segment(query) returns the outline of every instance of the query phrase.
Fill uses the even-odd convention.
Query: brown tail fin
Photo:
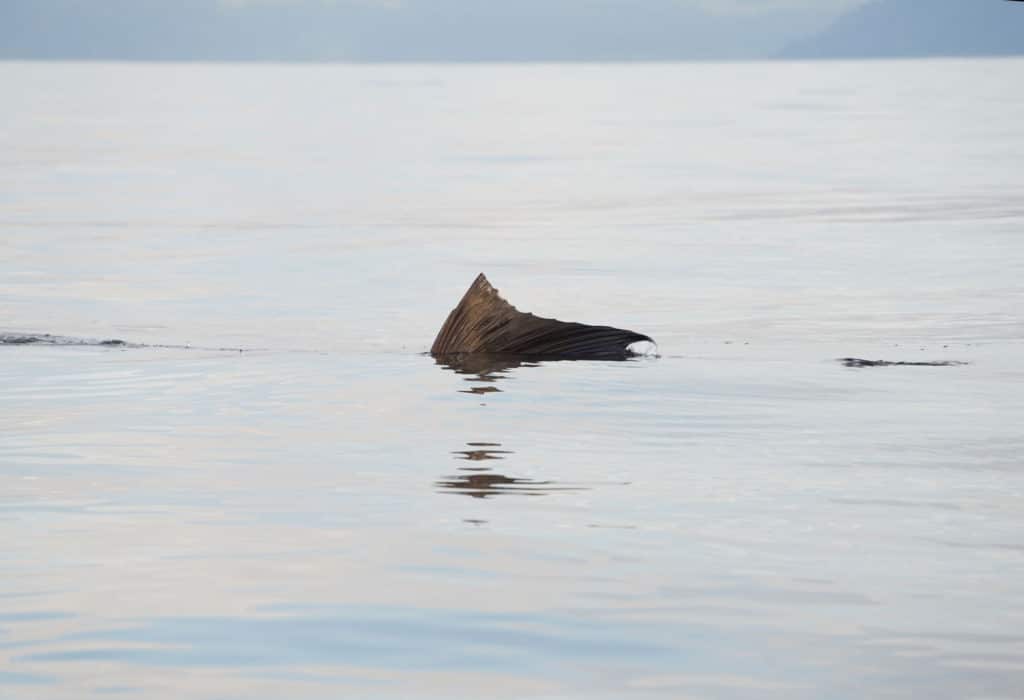
[[[431,354],[438,355],[481,353],[595,359],[623,358],[630,354],[628,349],[631,344],[643,341],[654,342],[646,335],[605,326],[594,326],[543,318],[519,311],[500,296],[484,275],[480,274],[467,291],[458,305],[449,315],[431,347]]]

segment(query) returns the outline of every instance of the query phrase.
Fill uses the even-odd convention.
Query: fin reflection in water
[[[460,471],[473,473],[445,476],[435,483],[438,492],[459,494],[482,499],[499,495],[530,495],[535,496],[546,495],[556,492],[587,490],[586,487],[574,485],[561,485],[554,482],[512,477],[490,471],[489,467],[462,467]],[[480,449],[502,446],[494,443],[471,443],[467,446],[479,448],[452,453],[458,455],[458,459],[477,462],[506,459],[500,455],[513,454],[510,450]]]
[[[539,367],[539,362],[531,358],[517,357],[497,354],[453,354],[442,356],[435,356],[434,360],[436,364],[459,375],[464,375],[464,380],[468,382],[481,382],[492,386],[480,387],[469,390],[461,390],[460,393],[486,393],[503,391],[492,385],[502,380],[510,377],[509,371],[521,367]]]
[[[498,473],[474,473],[447,477],[435,483],[439,492],[459,494],[481,499],[502,495],[517,495],[538,496],[547,495],[557,492],[587,491],[586,487],[567,485],[559,485],[549,481],[537,481],[529,479],[509,477]]]
[[[467,443],[468,447],[473,448],[468,450],[462,450],[453,452],[454,455],[458,455],[458,459],[469,461],[476,461],[499,460],[506,459],[500,455],[510,454],[514,454],[510,451],[506,450],[488,449],[502,446],[498,443]],[[465,470],[469,470],[468,466]]]
[[[478,440],[465,443],[465,449],[451,451],[454,458],[466,464],[457,470],[462,473],[443,476],[433,483],[437,492],[469,496],[476,499],[486,499],[501,495],[542,496],[562,492],[576,492],[589,490],[592,486],[511,476],[493,471],[492,465],[516,454],[498,442]],[[478,395],[504,392],[496,385],[512,378],[513,370],[540,367],[542,362],[579,359],[566,357],[541,357],[487,353],[457,353],[434,357],[435,364],[461,377],[466,382],[481,383],[468,389],[460,389],[457,393]],[[483,524],[486,520],[477,519],[465,521],[471,524]]]
[[[544,495],[555,490],[580,490],[572,487],[558,486],[546,481],[536,481],[531,479],[511,477],[493,472],[486,466],[461,466],[460,471],[474,473],[446,476],[435,482],[438,492],[462,494],[475,498],[487,498],[502,494],[535,495]],[[504,455],[515,454],[509,450],[495,449],[503,446],[499,443],[483,442],[466,443],[470,449],[453,452],[457,459],[472,462],[485,462],[505,459]]]
[[[540,363],[528,358],[483,354],[474,354],[470,355],[451,355],[434,358],[435,363],[445,369],[462,376],[464,381],[481,384],[459,390],[458,393],[469,394],[479,396],[502,393],[504,390],[495,385],[500,381],[510,378],[510,370],[522,367],[537,367]]]

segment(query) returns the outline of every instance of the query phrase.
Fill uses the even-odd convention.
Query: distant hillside
[[[0,58],[29,59],[341,61],[413,61],[660,60],[768,57],[776,53],[793,39],[821,27],[837,10],[812,6],[787,10],[771,7],[711,12],[697,4],[673,0],[371,0],[0,0]]]
[[[873,0],[842,17],[821,33],[793,44],[781,54],[786,58],[850,58],[1007,55],[1024,54],[1024,3],[1004,0]]]

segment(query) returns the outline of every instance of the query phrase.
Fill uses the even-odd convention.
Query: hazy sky
[[[845,10],[857,5],[864,4],[868,0],[830,0],[826,2],[819,0],[678,0],[680,4],[695,6],[706,11],[722,13],[761,13],[779,10],[798,10],[835,12],[839,10]],[[642,7],[643,1],[637,1],[638,7]]]
[[[33,58],[355,60],[650,60],[765,57],[776,53],[793,40],[814,33],[859,0],[633,0],[343,0],[33,0],[0,0],[0,57]]]
[[[783,55],[818,56],[924,55],[1020,53],[1018,17],[1024,21],[1024,4],[989,0],[777,0],[401,0],[47,0],[0,0],[0,58],[57,59],[339,61],[592,61],[760,59]]]
[[[674,0],[677,5],[690,7],[713,13],[737,14],[762,13],[784,10],[802,10],[806,11],[836,13],[864,3],[869,0],[830,0],[826,2],[819,0]],[[385,7],[397,10],[418,0],[313,0],[328,4],[344,4]],[[212,0],[221,4],[233,6],[267,4],[294,4],[309,3],[311,0]],[[651,4],[643,0],[634,0],[633,4],[638,12],[642,12],[645,4]],[[481,0],[463,0],[466,5],[479,5]],[[591,4],[600,5],[602,0],[592,0]]]

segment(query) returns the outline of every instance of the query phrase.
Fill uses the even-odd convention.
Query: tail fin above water
[[[621,359],[630,355],[629,345],[640,342],[654,342],[650,337],[636,332],[604,326],[595,326],[538,317],[530,313],[521,312],[506,301],[481,272],[469,288],[457,306],[449,315],[431,347],[431,355],[444,355],[481,353],[581,359]]]

